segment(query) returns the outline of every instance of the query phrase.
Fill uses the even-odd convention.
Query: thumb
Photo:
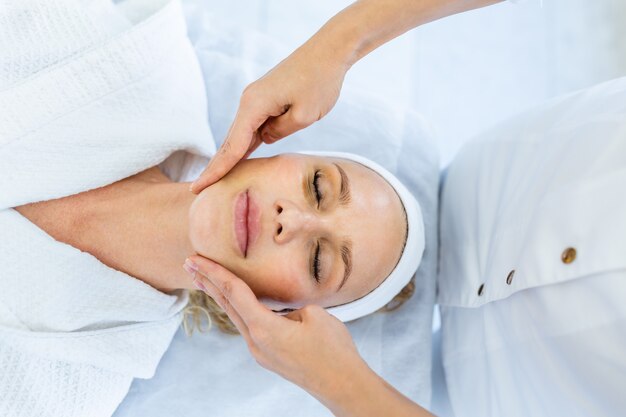
[[[277,117],[272,117],[268,119],[261,128],[261,137],[263,141],[268,144],[273,143],[302,129],[310,125],[320,119],[319,115],[309,114],[300,107],[291,106],[287,112]]]
[[[198,179],[193,182],[190,188],[192,192],[197,194],[207,187],[215,183],[225,175],[247,154],[258,146],[259,141],[254,141],[257,135],[256,128],[264,122],[267,116],[263,115],[254,115],[242,113],[238,113],[228,133],[227,137]]]

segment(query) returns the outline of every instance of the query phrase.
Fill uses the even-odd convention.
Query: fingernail
[[[196,185],[195,181],[194,183],[192,183],[189,187],[189,191],[192,192],[193,192]]]
[[[194,279],[193,282],[194,286],[199,290],[204,291],[202,292],[207,292],[207,288],[199,281],[196,279]]]
[[[188,273],[192,275],[194,275],[196,272],[196,270],[195,270],[187,264],[183,264],[183,269]]]
[[[194,271],[197,271],[198,269],[198,267],[196,263],[191,260],[191,259],[188,258],[185,260],[185,264]]]

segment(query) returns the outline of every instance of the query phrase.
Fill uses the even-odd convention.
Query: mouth
[[[247,229],[248,234],[247,245],[247,249],[246,254],[250,252],[254,247],[260,233],[260,224],[261,226],[260,218],[261,214],[259,206],[257,203],[254,193],[249,190],[247,194],[248,198]]]
[[[243,257],[247,257],[247,255],[259,236],[260,226],[260,212],[259,207],[249,189],[240,193],[235,199],[234,214],[234,228],[238,249]]]

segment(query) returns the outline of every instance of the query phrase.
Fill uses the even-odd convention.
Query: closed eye
[[[319,180],[321,176],[320,171],[316,170],[313,179],[313,190],[314,190],[317,203],[317,204],[318,209],[323,198],[319,185]]]
[[[321,267],[320,262],[320,246],[319,241],[316,246],[316,248],[313,260],[312,270],[312,274],[315,279],[319,284],[320,281],[320,273]]]

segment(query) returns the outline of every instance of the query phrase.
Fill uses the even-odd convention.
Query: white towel
[[[107,0],[36,0],[20,2],[0,0],[0,209],[0,416],[110,416],[124,397],[133,378],[151,378],[180,322],[180,312],[186,303],[186,292],[167,295],[132,277],[108,267],[89,254],[57,241],[11,208],[22,204],[57,198],[100,187],[159,164],[178,149],[209,156],[216,149],[206,121],[206,101],[201,72],[188,38],[180,6],[177,1],[139,2],[136,7],[120,9]]]
[[[186,36],[186,29],[178,1],[170,2],[133,27],[128,21],[125,28],[114,8],[96,16],[85,4],[111,3],[106,0],[93,0],[87,3],[76,0],[30,1],[25,3],[0,0],[0,35],[2,56],[0,94],[0,176],[1,180],[0,209],[69,195],[108,184],[158,164],[179,148],[207,155],[214,153],[215,148],[206,119],[206,100],[201,72],[192,48]],[[47,41],[58,37],[76,46],[71,50],[61,50],[65,42]],[[82,36],[94,38],[88,43],[73,42]],[[15,47],[4,49],[5,43],[21,42]],[[20,74],[20,79],[14,80],[11,73]],[[92,30],[97,33],[104,32],[101,36],[89,34]]]

